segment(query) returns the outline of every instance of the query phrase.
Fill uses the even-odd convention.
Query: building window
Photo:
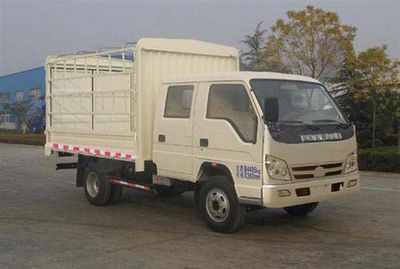
[[[0,124],[3,123],[9,123],[10,119],[10,116],[9,112],[4,112],[4,111],[0,113]]]
[[[17,92],[16,93],[16,101],[19,102],[24,100],[24,93],[23,91],[19,91]]]
[[[207,115],[207,119],[214,119],[225,120],[229,122],[235,130],[241,139],[245,142],[252,143],[256,143],[257,123],[257,118],[245,87],[240,84],[222,84],[218,85],[212,85],[210,89],[208,102]]]
[[[5,94],[1,94],[0,97],[0,102],[4,104],[6,104],[10,103],[10,95],[7,93],[3,93]]]
[[[168,88],[167,96],[164,114],[164,117],[175,118],[190,118],[190,114],[194,87],[190,85],[184,86],[172,86]]]
[[[41,97],[40,94],[40,89],[36,88],[35,89],[31,89],[29,92],[29,98],[32,99],[39,99]]]

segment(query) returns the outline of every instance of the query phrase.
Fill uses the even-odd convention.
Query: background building
[[[45,106],[45,72],[44,67],[38,67],[36,68],[11,74],[0,77],[0,129],[16,129],[21,128],[20,116],[18,115],[24,114],[21,110],[28,110],[25,114],[27,119],[27,130],[31,132],[44,132]]]

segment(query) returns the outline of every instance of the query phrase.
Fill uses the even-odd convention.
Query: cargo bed
[[[193,40],[161,39],[150,39],[141,39],[137,44],[131,44],[122,48],[100,50],[69,55],[51,56],[46,60],[46,144],[45,149],[47,155],[58,151],[112,158],[131,161],[135,161],[137,170],[141,171],[144,167],[144,161],[152,159],[152,148],[154,112],[158,96],[158,91],[162,82],[169,78],[189,74],[234,72],[239,69],[238,52],[234,48]]]

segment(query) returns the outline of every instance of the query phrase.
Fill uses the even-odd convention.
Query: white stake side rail
[[[209,73],[220,73],[238,71],[238,51],[234,48],[195,40],[142,38],[133,46],[78,54],[49,57],[46,63],[47,96],[46,155],[50,155],[54,151],[76,152],[89,155],[98,155],[110,158],[118,158],[122,156],[135,161],[135,167],[137,171],[144,171],[144,162],[153,159],[153,137],[154,115],[157,105],[158,92],[162,83],[171,78],[187,75]]]
[[[69,55],[49,56],[46,63],[46,155],[59,151],[126,160],[134,160],[138,157],[136,148],[137,128],[136,82],[135,63],[135,46],[125,46],[121,48],[99,49],[94,52],[85,52]],[[122,148],[118,141],[123,141],[130,144]],[[126,83],[115,82],[117,77],[121,77]],[[118,142],[106,142],[113,139]],[[83,139],[73,139],[78,136]],[[89,83],[91,88],[87,89]],[[97,143],[92,141],[102,141]]]

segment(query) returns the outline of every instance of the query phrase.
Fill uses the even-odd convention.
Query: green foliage
[[[384,95],[380,101],[386,113],[390,113],[388,114],[391,115],[392,119],[396,121],[398,125],[399,123],[400,125],[400,92],[395,90]],[[400,85],[397,85],[397,90],[399,86]]]
[[[247,50],[241,54],[241,61],[243,65],[245,70],[256,70],[260,64],[262,59],[262,55],[264,48],[265,36],[266,30],[262,30],[262,23],[264,22],[259,22],[256,27],[255,32],[251,35],[245,35],[245,38],[241,42],[246,46]]]
[[[360,170],[371,171],[383,172],[400,173],[400,154],[395,146],[390,147],[385,147],[377,148],[373,150],[372,149],[364,150],[359,150],[358,155],[358,162]]]
[[[261,64],[264,70],[269,70],[273,69],[274,71],[304,75],[323,80],[335,76],[345,58],[352,58],[354,53],[353,48],[353,42],[356,31],[355,27],[349,25],[341,24],[338,15],[333,12],[328,12],[322,9],[307,5],[306,9],[299,11],[288,11],[286,21],[280,18],[271,29],[272,34],[268,36],[263,56],[263,61]]]
[[[377,122],[384,126],[387,130],[393,128],[399,121],[399,96],[398,98],[400,81],[399,80],[399,72],[396,63],[390,60],[386,52],[387,47],[385,46],[371,48],[361,53],[355,58],[351,64],[353,68],[352,76],[348,80],[352,93],[354,101],[361,104],[372,104],[370,107],[370,120],[372,124],[371,143],[373,148],[376,144]]]
[[[354,60],[352,64],[354,68],[353,76],[349,79],[350,85],[354,93],[354,97],[356,100],[378,102],[379,95],[387,93],[394,90],[399,87],[399,75],[396,62],[391,61],[386,52],[388,46],[384,45],[385,46],[370,48],[360,53]]]

